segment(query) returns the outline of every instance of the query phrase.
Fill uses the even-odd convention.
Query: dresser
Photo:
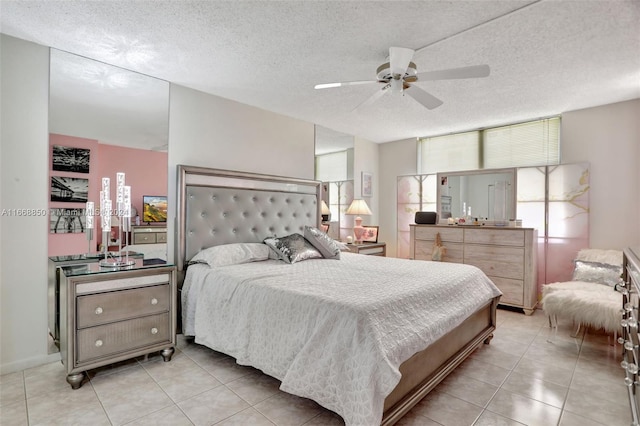
[[[623,293],[623,303],[622,310],[623,314],[621,322],[622,328],[622,334],[618,341],[623,345],[623,360],[621,364],[625,375],[624,380],[627,390],[631,411],[633,425],[640,423],[640,374],[639,370],[640,354],[640,339],[639,334],[640,316],[639,312],[640,306],[639,300],[640,288],[640,246],[627,248],[623,252],[623,266],[622,283],[616,286],[617,290]]]
[[[167,243],[167,228],[163,226],[132,226],[132,244],[146,244]]]
[[[60,349],[62,361],[66,369],[67,381],[74,390],[80,387],[88,370],[138,356],[160,351],[165,361],[169,361],[173,355],[176,341],[176,267],[171,265],[143,265],[142,259],[135,259],[134,265],[118,270],[100,267],[97,262],[60,268]]]
[[[480,226],[414,225],[410,225],[410,258],[418,260],[431,260],[432,253],[437,234],[439,233],[443,246],[447,249],[442,261],[474,265],[483,271],[503,293],[500,304],[523,309],[525,314],[530,315],[534,312],[538,300],[537,293],[537,230],[530,228],[494,227]]]
[[[349,252],[354,253],[367,255],[380,256],[386,256],[386,243],[364,243],[360,244],[348,244]]]

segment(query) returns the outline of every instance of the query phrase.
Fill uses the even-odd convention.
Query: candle
[[[93,229],[94,227],[94,217],[95,213],[94,204],[93,202],[87,202],[86,205],[86,228],[89,229]]]
[[[123,216],[129,218],[131,217],[131,187],[129,186],[124,186],[123,189]]]
[[[110,199],[110,179],[107,177],[103,177],[102,180],[102,196],[105,200]]]
[[[104,211],[101,211],[101,217],[102,231],[105,232],[110,232],[111,228],[111,218],[112,202],[110,199],[106,199],[105,201],[104,199]]]
[[[116,175],[117,187],[116,200],[117,216],[123,216],[124,204],[124,195],[125,177],[125,173],[119,171]]]

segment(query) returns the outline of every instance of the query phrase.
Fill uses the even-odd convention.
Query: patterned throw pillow
[[[322,254],[324,258],[331,259],[339,259],[341,250],[338,244],[330,237],[325,233],[315,227],[305,226],[304,231],[304,238]]]
[[[322,258],[322,254],[314,247],[301,235],[296,233],[283,237],[270,237],[265,239],[263,242],[279,255],[279,258],[290,264],[309,259]]]
[[[575,260],[575,267],[573,275],[573,281],[579,281],[603,284],[613,286],[619,282],[622,271],[622,266],[611,265],[606,263],[592,262],[580,260]]]

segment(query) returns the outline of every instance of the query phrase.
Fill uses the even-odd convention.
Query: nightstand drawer
[[[134,239],[133,243],[136,244],[152,244],[156,243],[156,233],[134,233]]]
[[[167,234],[165,233],[160,233],[156,234],[156,242],[159,243],[166,243],[167,241]]]
[[[170,285],[162,285],[88,295],[77,297],[77,328],[83,328],[121,320],[137,316],[141,316],[168,311],[170,306]]]
[[[169,313],[149,316],[83,329],[77,331],[77,356],[76,360],[78,364],[101,357],[106,357],[118,353],[155,344],[160,344],[164,342],[171,343]]]

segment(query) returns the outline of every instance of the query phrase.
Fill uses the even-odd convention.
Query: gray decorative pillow
[[[264,243],[279,255],[280,259],[291,264],[301,261],[316,258],[323,258],[322,254],[314,247],[300,234],[295,233],[287,236],[278,238],[274,237],[265,238]]]
[[[573,281],[580,281],[596,283],[613,286],[619,282],[622,271],[622,266],[617,266],[604,263],[575,260],[575,266],[573,276]]]
[[[304,231],[304,238],[320,252],[324,258],[331,259],[339,259],[341,250],[334,240],[325,233],[315,227],[305,226]]]

